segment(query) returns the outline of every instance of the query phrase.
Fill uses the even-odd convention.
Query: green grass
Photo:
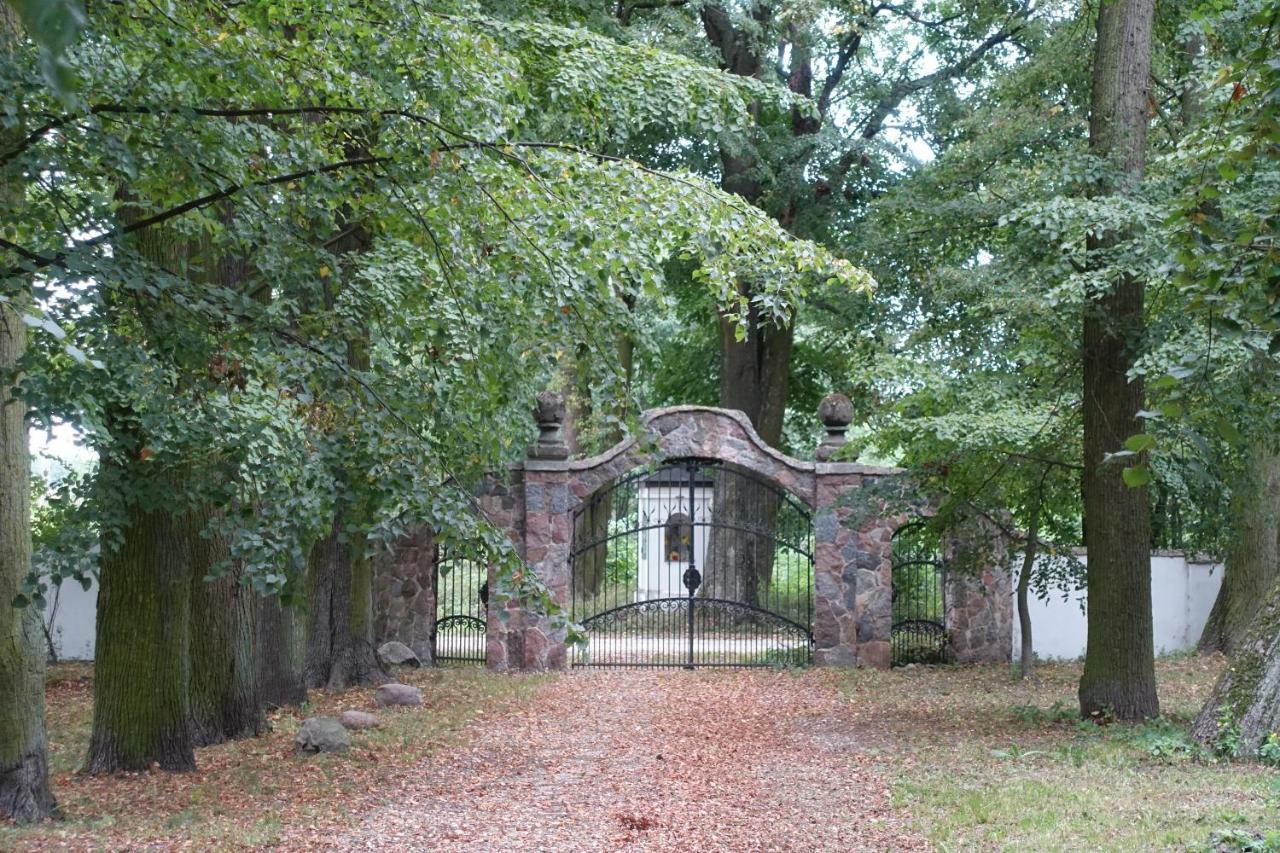
[[[1280,828],[1280,772],[1263,766],[1219,761],[1188,740],[1185,731],[1221,664],[1219,660],[1186,658],[1159,662],[1164,718],[1141,726],[1099,725],[1077,721],[1074,694],[1079,664],[1041,665],[1037,681],[1028,685],[1011,678],[1007,667],[934,668],[886,673],[852,672],[845,684],[853,706],[867,705],[859,714],[877,732],[876,752],[889,779],[894,803],[912,814],[923,833],[940,849],[1103,849],[1107,850],[1232,849],[1230,838],[1255,838]]]

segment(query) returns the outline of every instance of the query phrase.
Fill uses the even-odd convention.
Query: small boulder
[[[347,710],[342,712],[338,719],[341,725],[348,730],[360,730],[374,728],[379,725],[378,717],[372,713],[356,710]]]
[[[339,721],[330,717],[314,717],[304,721],[295,739],[295,751],[307,754],[328,753],[344,753],[350,748],[350,739],[347,731]]]
[[[396,641],[389,641],[378,648],[377,653],[380,659],[386,666],[405,665],[416,667],[421,667],[421,661],[411,648],[403,643]]]
[[[380,706],[418,706],[422,704],[422,695],[418,688],[400,683],[389,683],[378,687],[375,693],[375,699]]]

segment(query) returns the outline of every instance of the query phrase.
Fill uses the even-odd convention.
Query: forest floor
[[[409,670],[403,678],[424,690],[423,708],[381,712],[382,728],[354,735],[347,756],[294,757],[291,741],[303,716],[373,706],[371,690],[317,695],[303,712],[277,714],[267,737],[199,750],[195,774],[144,773],[94,779],[76,773],[87,743],[92,705],[90,667],[64,664],[51,670],[48,694],[52,773],[65,819],[25,829],[0,826],[0,849],[192,848],[577,850],[1130,849],[1234,849],[1280,825],[1280,772],[1259,766],[1221,763],[1191,747],[1182,733],[1223,663],[1218,658],[1181,658],[1159,662],[1163,720],[1137,727],[1081,725],[1072,712],[1078,664],[1044,665],[1030,684],[1012,679],[1008,667],[912,668],[891,671],[576,672],[555,676],[502,676],[478,670]]]

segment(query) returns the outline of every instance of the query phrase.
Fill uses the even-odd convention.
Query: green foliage
[[[759,102],[781,112],[799,104],[785,89],[729,76],[641,47],[543,23],[476,17],[454,3],[383,2],[332,5],[322,17],[300,3],[187,4],[169,8],[98,6],[65,60],[82,78],[78,99],[64,108],[25,69],[33,51],[5,63],[2,76],[13,84],[12,120],[34,131],[0,162],[8,176],[34,175],[22,218],[6,224],[2,284],[9,295],[31,286],[37,303],[26,396],[38,419],[76,423],[105,460],[83,507],[107,547],[114,547],[126,502],[176,510],[210,503],[248,582],[263,593],[285,590],[339,506],[355,507],[341,536],[370,549],[386,546],[412,522],[430,523],[446,546],[502,565],[493,601],[527,595],[554,612],[548,593],[518,561],[507,539],[480,519],[473,498],[482,477],[524,452],[534,394],[560,369],[564,340],[582,341],[600,398],[624,397],[610,339],[635,327],[626,300],[661,297],[667,265],[677,261],[728,317],[751,310],[784,323],[803,294],[816,287],[868,288],[868,276],[695,176],[650,169],[605,151],[607,141],[645,134],[704,136],[743,128]],[[748,270],[765,284],[748,299],[734,282]],[[189,485],[176,494],[171,485],[177,471]]]
[[[5,0],[21,22],[24,30],[38,46],[39,69],[44,81],[61,99],[68,100],[77,83],[66,54],[86,22],[85,12],[79,0]]]

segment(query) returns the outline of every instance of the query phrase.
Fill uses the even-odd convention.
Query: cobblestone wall
[[[374,631],[377,645],[394,640],[404,643],[415,652],[425,666],[433,662],[432,637],[435,622],[436,602],[434,584],[435,562],[435,545],[431,530],[425,525],[417,525],[406,535],[397,540],[390,552],[380,552],[374,555]]]

